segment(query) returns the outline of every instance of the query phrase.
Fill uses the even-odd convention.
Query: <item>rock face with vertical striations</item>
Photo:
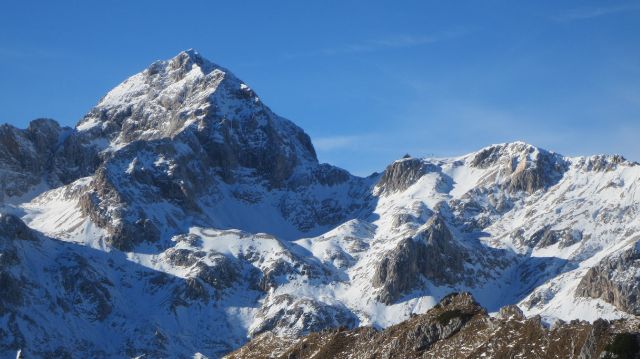
[[[551,186],[559,180],[566,169],[566,162],[560,155],[520,142],[510,144],[490,146],[477,153],[469,162],[472,167],[487,169],[495,166],[499,170],[491,176],[499,177],[504,176],[503,185],[508,191],[513,192],[523,191],[529,193]]]
[[[454,284],[462,280],[464,273],[464,261],[469,256],[465,253],[466,249],[456,244],[449,230],[441,217],[433,216],[413,238],[407,238],[400,241],[395,248],[386,254],[377,265],[372,280],[373,287],[380,288],[378,298],[382,303],[390,304],[417,286],[422,279],[427,280],[439,285]]]
[[[53,165],[57,152],[64,142],[66,136],[71,132],[71,128],[63,128],[55,121],[48,119],[38,119],[30,122],[26,130],[19,129],[7,124],[0,126],[0,187],[1,191],[0,196],[8,200],[12,197],[21,197],[28,193],[31,188],[41,184],[48,187],[59,185],[60,182],[56,175],[56,169]]]
[[[407,155],[402,159],[394,162],[385,169],[380,180],[376,186],[376,193],[383,194],[388,194],[405,190],[416,182],[426,173],[430,170],[434,170],[436,167],[428,164],[417,158],[413,158]]]
[[[613,305],[622,310],[636,315],[640,315],[640,241],[635,243],[632,247],[621,253],[616,254],[602,260],[595,266],[589,269],[586,274],[581,280],[576,290],[576,296],[598,298]]]

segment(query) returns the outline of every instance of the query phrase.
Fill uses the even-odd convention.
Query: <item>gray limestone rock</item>
[[[250,333],[251,336],[256,336],[267,331],[289,336],[296,336],[305,335],[311,332],[318,332],[326,329],[342,327],[352,328],[356,325],[358,321],[356,316],[344,306],[331,305],[309,298],[298,298],[287,294],[277,296],[269,300],[261,309],[257,316],[261,320],[259,325],[253,328]]]
[[[7,124],[0,126],[0,186],[5,198],[25,195],[38,184],[53,185],[57,184],[58,180],[55,175],[55,169],[52,165],[56,150],[61,146],[65,137],[70,133],[72,129],[60,127],[58,123],[49,119],[39,119],[31,121],[27,129],[19,129]]]
[[[558,182],[566,170],[568,165],[560,155],[537,148],[521,142],[490,146],[477,153],[470,161],[471,166],[484,169],[494,166],[499,171],[486,179],[492,181],[499,175],[507,175],[507,180],[500,185],[512,193],[523,192],[531,194],[541,189],[547,188]]]
[[[217,290],[222,290],[228,288],[238,279],[239,273],[238,265],[225,256],[217,253],[209,254],[209,256],[214,264],[208,265],[203,262],[199,262],[195,264],[192,274],[193,275]]]
[[[372,280],[372,284],[375,288],[379,288],[378,300],[386,304],[391,304],[418,285],[423,277],[437,284],[454,284],[464,276],[464,262],[466,258],[465,250],[454,242],[453,238],[443,219],[437,215],[432,217],[426,225],[425,229],[418,232],[414,237],[401,240],[398,245],[377,264]]]
[[[381,195],[402,191],[406,189],[416,182],[426,173],[436,170],[436,166],[417,158],[407,157],[390,164],[385,170],[376,186],[375,193]]]
[[[187,249],[181,249],[171,248],[166,251],[165,255],[168,261],[172,264],[176,266],[185,267],[189,267],[193,265],[206,255],[205,251],[194,251]]]
[[[601,261],[596,265],[588,270],[586,274],[581,280],[576,290],[575,295],[581,297],[599,298],[613,305],[622,310],[635,315],[640,315],[640,242],[636,242],[634,246],[620,254],[605,259]]]
[[[581,231],[568,228],[558,230],[552,229],[548,226],[535,232],[527,239],[523,238],[519,238],[519,241],[523,244],[531,247],[544,248],[558,243],[558,248],[566,248],[582,240],[582,233]]]
[[[522,310],[516,305],[506,305],[508,306],[501,307],[498,314],[499,318],[506,319],[524,320],[526,318]]]

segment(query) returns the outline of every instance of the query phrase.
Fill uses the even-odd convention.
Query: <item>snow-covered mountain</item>
[[[389,165],[383,172],[362,179],[330,165],[319,163],[309,136],[293,123],[273,113],[249,87],[225,69],[188,50],[169,60],[157,62],[112,90],[71,130],[51,120],[34,120],[25,131],[4,124],[0,129],[0,172],[2,204],[0,230],[0,356],[15,357],[16,351],[44,357],[219,357],[264,331],[288,337],[340,326],[389,326],[429,309],[451,291],[468,291],[490,311],[517,303],[526,315],[541,315],[546,321],[640,316],[640,166],[619,156],[566,157],[520,142],[494,145],[457,158],[420,159],[407,156]]]

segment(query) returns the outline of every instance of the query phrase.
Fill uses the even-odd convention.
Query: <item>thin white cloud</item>
[[[393,37],[382,39],[367,41],[362,43],[352,44],[346,46],[326,49],[321,50],[322,53],[326,55],[332,55],[346,53],[353,53],[370,52],[392,48],[404,48],[418,46],[433,43],[441,40],[436,36],[426,35],[422,36],[404,35],[403,36]]]
[[[467,32],[466,30],[458,29],[431,35],[402,35],[364,41],[363,42],[304,52],[292,53],[288,53],[283,56],[287,58],[312,57],[317,56],[330,56],[348,54],[363,53],[379,51],[391,49],[410,48],[438,42],[458,37]]]
[[[362,137],[360,136],[330,136],[326,137],[320,137],[313,140],[313,143],[316,149],[320,151],[329,151],[341,149],[348,148],[352,147],[356,145],[361,141]]]
[[[607,15],[629,11],[640,10],[640,4],[635,3],[633,4],[617,5],[613,6],[591,7],[587,7],[572,9],[566,12],[552,16],[552,19],[559,22],[566,22],[591,19]]]

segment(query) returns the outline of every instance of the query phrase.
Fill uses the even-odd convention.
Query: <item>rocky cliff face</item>
[[[438,168],[417,158],[413,158],[407,155],[402,159],[395,162],[388,166],[383,173],[381,178],[376,186],[375,193],[380,194],[391,193],[403,191],[418,181],[422,176],[430,171],[438,170],[436,169]]]
[[[470,166],[484,169],[497,167],[497,171],[492,174],[493,179],[503,177],[502,185],[511,192],[517,192],[522,191],[531,193],[550,186],[559,181],[567,166],[566,161],[559,155],[522,143],[515,143],[507,145],[495,145],[484,149],[476,154],[470,161]]]
[[[595,266],[589,269],[586,274],[581,280],[576,290],[576,295],[586,297],[599,298],[625,311],[636,315],[640,315],[640,266],[640,242],[636,242],[630,248],[621,253],[613,255],[601,261]]]
[[[24,130],[5,125],[0,128],[0,173],[3,177],[0,225],[0,356],[13,356],[19,348],[26,355],[53,357],[189,357],[193,356],[220,357],[252,339],[277,335],[283,342],[294,343],[298,336],[344,326],[370,339],[380,334],[369,327],[387,328],[425,312],[452,291],[469,292],[492,313],[509,304],[500,316],[527,322],[527,331],[540,348],[551,336],[530,318],[540,315],[544,322],[628,318],[637,313],[637,249],[630,249],[640,234],[640,166],[619,156],[566,157],[520,142],[490,146],[465,156],[438,159],[402,158],[380,173],[362,179],[334,166],[319,163],[309,137],[295,124],[273,113],[245,83],[193,51],[185,51],[172,59],[157,62],[110,91],[72,130],[49,120],[35,120]],[[491,324],[474,302],[465,296],[446,299],[465,302],[461,315],[446,314],[442,321],[424,320],[400,343],[388,342],[389,353],[439,353],[439,343],[448,343],[479,317],[477,329],[489,341]],[[599,348],[599,335],[593,334],[589,348]]]
[[[442,218],[434,215],[426,224],[424,229],[417,232],[414,238],[408,238],[400,241],[394,249],[386,254],[377,265],[372,280],[372,287],[381,288],[377,299],[386,304],[390,304],[397,300],[401,295],[409,292],[417,286],[423,279],[439,285],[450,285],[464,281],[464,262],[470,258],[464,247],[457,245]]]
[[[59,185],[60,181],[56,174],[56,168],[53,164],[57,152],[63,144],[71,129],[60,127],[57,122],[47,119],[38,119],[31,122],[27,129],[22,130],[6,124],[0,127],[0,196],[5,200],[11,201],[11,198],[24,196],[34,187],[41,184],[46,187]]]

